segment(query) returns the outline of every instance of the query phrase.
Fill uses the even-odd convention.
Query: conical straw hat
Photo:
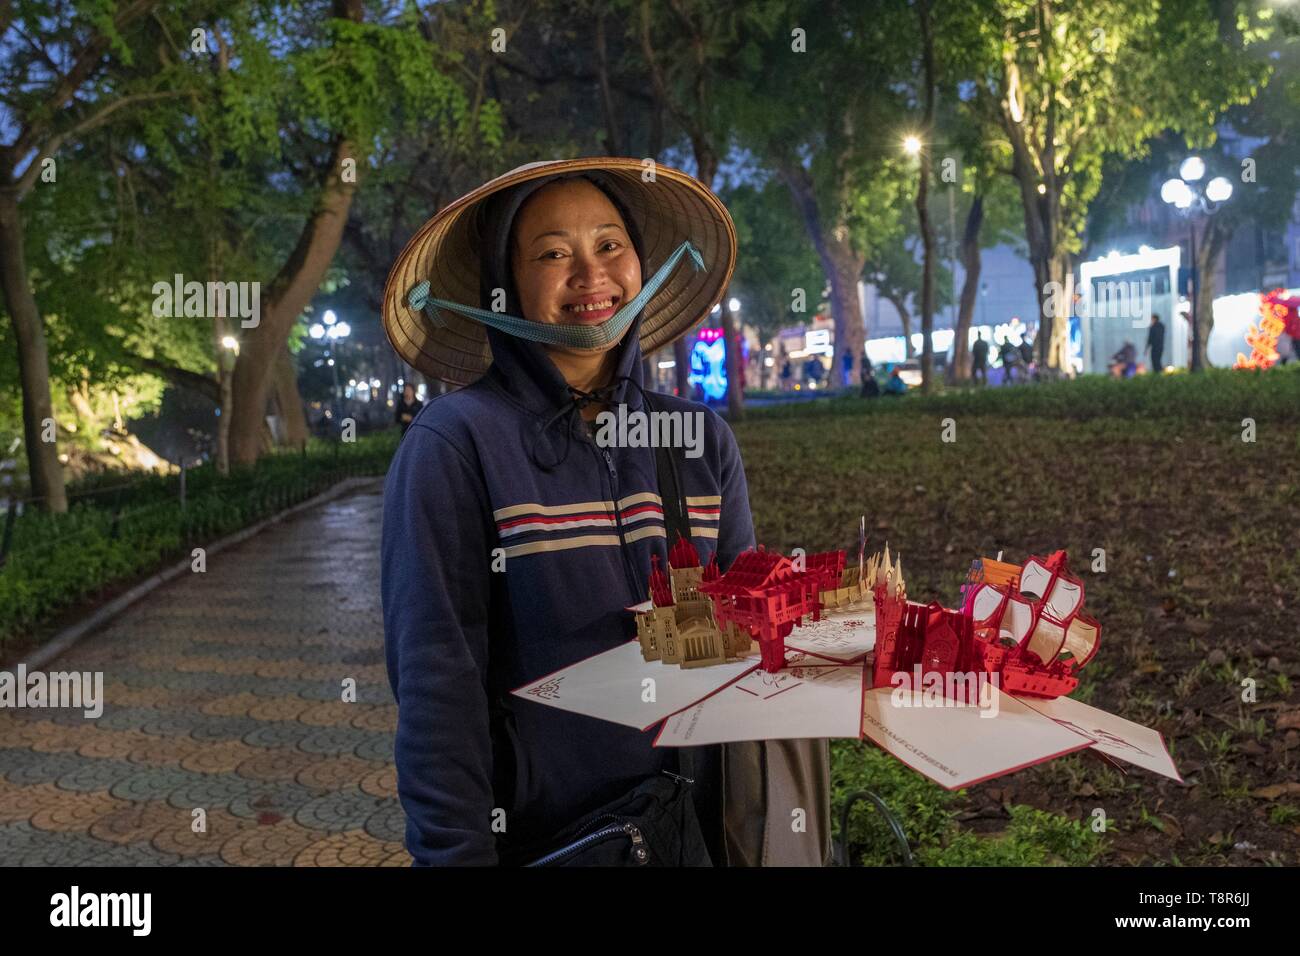
[[[384,290],[382,318],[390,343],[407,365],[455,386],[475,381],[492,362],[484,325],[449,309],[440,310],[446,325],[436,326],[423,311],[412,310],[406,297],[419,282],[429,280],[429,297],[480,307],[481,236],[477,235],[479,206],[491,195],[528,181],[561,173],[601,170],[640,229],[647,278],[687,239],[701,252],[706,269],[696,271],[685,258],[645,307],[639,333],[644,355],[674,341],[707,315],[725,294],[736,262],[735,226],[723,202],[706,185],[678,170],[637,158],[589,157],[526,164],[490,181],[448,205],[420,228],[394,263]]]

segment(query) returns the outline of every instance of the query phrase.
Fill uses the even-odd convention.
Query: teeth
[[[576,305],[566,306],[567,310],[578,312],[594,311],[605,309],[612,307],[613,301],[612,299],[601,300],[601,302],[583,305]]]

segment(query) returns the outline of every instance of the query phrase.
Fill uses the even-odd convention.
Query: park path
[[[409,865],[391,750],[396,714],[384,667],[378,552],[382,503],[378,484],[288,518],[235,547],[208,557],[206,572],[179,576],[44,667],[43,671],[103,671],[104,710],[96,720],[75,709],[0,709],[0,865]],[[356,702],[343,702],[343,681],[356,681]],[[194,810],[206,814],[206,831],[195,833]]]

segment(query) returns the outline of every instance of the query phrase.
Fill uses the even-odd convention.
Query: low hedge
[[[211,464],[186,471],[186,507],[180,505],[180,476],[144,476],[122,487],[121,476],[103,476],[69,489],[71,502],[68,513],[52,515],[29,508],[15,521],[10,552],[0,571],[0,650],[16,637],[29,634],[70,606],[152,572],[188,554],[193,547],[234,532],[318,494],[346,477],[385,474],[398,440],[397,432],[384,432],[349,443],[314,442],[303,452],[281,452],[264,457],[255,466],[220,477]]]
[[[941,387],[928,397],[915,390],[903,396],[865,400],[855,394],[781,403],[746,411],[756,419],[834,415],[910,413],[924,412],[942,416],[971,415],[1015,416],[1077,420],[1116,418],[1178,418],[1194,420],[1240,420],[1247,417],[1275,422],[1300,422],[1300,362],[1263,371],[1212,369],[1196,374],[1143,375],[1128,379],[1092,375],[1054,382],[1039,382],[996,387]]]

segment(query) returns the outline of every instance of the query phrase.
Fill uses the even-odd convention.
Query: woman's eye
[[[616,240],[610,239],[612,240],[608,240],[603,244],[605,247],[612,246],[616,249],[621,248],[621,244]]]

